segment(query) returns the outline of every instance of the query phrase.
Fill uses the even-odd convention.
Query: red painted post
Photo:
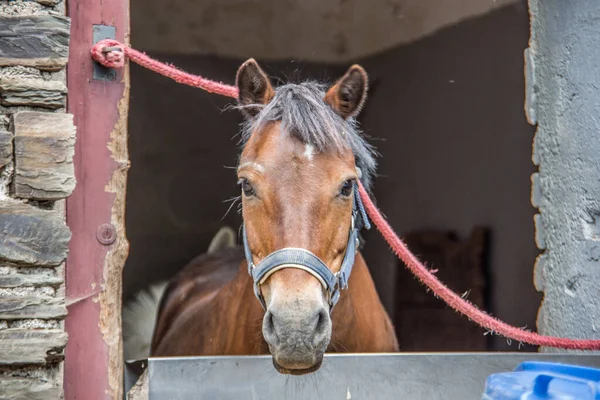
[[[68,310],[66,327],[69,337],[66,353],[64,381],[65,400],[122,399],[122,366],[120,306],[121,302],[121,270],[126,259],[128,247],[124,227],[124,201],[128,161],[126,139],[128,95],[128,68],[116,71],[117,79],[113,81],[93,81],[91,51],[94,24],[116,27],[116,39],[125,43],[129,41],[129,0],[68,0],[68,12],[72,22],[68,75],[68,111],[73,114],[78,133],[74,160],[77,187],[67,202],[67,222],[72,234],[66,268],[66,287]]]

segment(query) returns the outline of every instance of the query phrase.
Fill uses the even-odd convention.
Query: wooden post
[[[129,39],[129,0],[69,0],[68,7],[71,20],[71,40],[68,69],[68,108],[78,129],[74,163],[77,186],[67,203],[67,223],[72,232],[66,271],[68,315],[65,326],[69,336],[66,354],[64,390],[66,400],[122,399],[123,366],[121,336],[121,273],[128,251],[124,225],[124,205],[128,159],[126,135],[129,85],[127,68],[116,71],[116,81],[95,81],[92,76],[93,63],[90,55],[94,25],[108,25],[116,28],[116,39],[127,44]]]

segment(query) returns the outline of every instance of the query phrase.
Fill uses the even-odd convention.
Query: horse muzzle
[[[301,374],[315,371],[322,363],[323,355],[329,344],[331,336],[332,325],[329,311],[325,305],[310,301],[296,301],[294,302],[272,305],[265,314],[263,321],[263,336],[268,345],[273,358],[273,362],[277,370],[282,373]]]

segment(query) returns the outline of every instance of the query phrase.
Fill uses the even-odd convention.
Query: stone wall
[[[65,222],[64,199],[72,193],[75,185],[73,161],[75,134],[72,115],[66,114],[66,66],[68,55],[70,23],[66,17],[64,0],[48,0],[26,1],[0,1],[0,389],[0,399],[57,399],[63,396],[62,362],[67,338],[63,321],[67,313],[64,283],[64,266],[71,234]]]

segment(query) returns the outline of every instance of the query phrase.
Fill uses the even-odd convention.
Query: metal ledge
[[[301,376],[281,375],[274,370],[270,356],[187,357],[183,358],[152,358],[148,359],[149,377],[149,392],[151,400],[185,399],[218,399],[222,400],[239,399],[399,399],[455,400],[481,399],[486,379],[490,374],[510,371],[523,361],[547,361],[600,367],[600,355],[547,354],[529,353],[402,353],[398,354],[328,354],[320,370],[312,374]]]

